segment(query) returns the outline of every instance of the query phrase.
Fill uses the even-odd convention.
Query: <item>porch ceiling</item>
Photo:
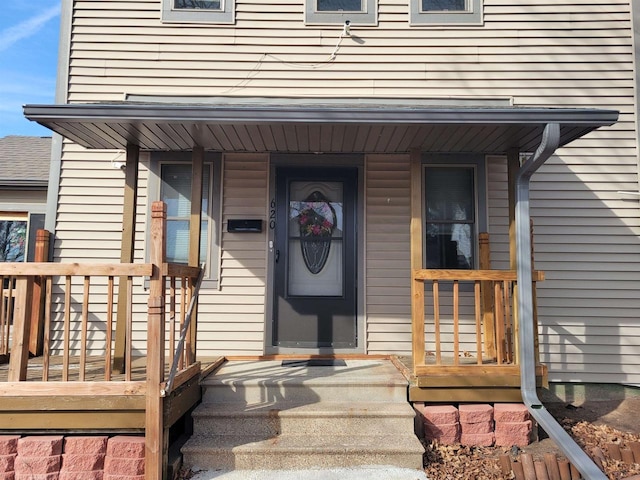
[[[348,101],[343,99],[301,102],[269,100],[233,103],[229,101],[206,104],[135,103],[101,104],[29,105],[23,108],[26,117],[87,148],[96,149],[124,149],[128,143],[137,145],[143,150],[190,150],[195,146],[215,151],[311,153],[406,152],[415,149],[432,152],[469,152],[502,153],[514,148],[522,152],[534,151],[540,143],[544,125],[557,122],[560,126],[560,147],[599,127],[615,123],[619,112],[611,110],[566,108],[432,106],[405,99],[400,103],[379,103]]]

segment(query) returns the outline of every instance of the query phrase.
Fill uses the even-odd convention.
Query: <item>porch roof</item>
[[[310,153],[405,152],[415,149],[433,152],[469,152],[502,153],[514,148],[522,152],[533,152],[540,143],[545,125],[553,122],[560,125],[560,147],[600,127],[616,123],[618,111],[588,108],[550,108],[472,105],[463,103],[432,104],[422,99],[366,99],[216,98],[204,103],[129,102],[102,104],[25,105],[24,112],[26,117],[87,148],[94,149],[123,149],[128,144],[138,145],[142,150],[191,150],[195,145],[213,151]]]

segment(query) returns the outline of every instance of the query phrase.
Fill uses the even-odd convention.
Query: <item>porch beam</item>
[[[530,224],[529,198],[531,177],[558,148],[560,141],[560,126],[556,123],[549,123],[545,127],[541,144],[536,151],[521,167],[517,175],[516,188],[516,224],[517,274],[519,287],[518,308],[518,316],[520,320],[518,335],[521,377],[521,390],[523,401],[533,417],[563,451],[584,477],[590,480],[606,480],[606,477],[589,457],[575,442],[546,409],[538,397],[536,389],[533,305],[533,294]]]
[[[136,219],[139,155],[140,150],[138,145],[127,144],[126,149],[125,181],[122,230],[120,263],[132,263],[134,259],[135,241],[135,223]],[[119,276],[119,283],[117,305],[117,315],[113,370],[122,373],[124,369],[125,360],[126,332],[127,300],[127,290],[121,287],[126,284],[127,277]]]
[[[412,329],[412,347],[413,369],[424,363],[425,355],[425,333],[424,318],[425,314],[424,301],[424,282],[419,280],[415,274],[423,268],[422,207],[422,173],[421,154],[420,150],[416,149],[410,153],[411,201],[410,246],[411,265]]]

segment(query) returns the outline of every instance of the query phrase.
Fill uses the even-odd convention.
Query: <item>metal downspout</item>
[[[518,173],[516,183],[516,240],[519,330],[518,334],[521,381],[521,392],[524,403],[532,416],[587,480],[607,480],[605,475],[557,422],[542,404],[538,397],[536,389],[535,358],[533,310],[533,295],[530,226],[529,197],[531,176],[558,148],[560,137],[560,129],[558,123],[550,123],[545,126],[541,143],[535,153],[525,161]]]

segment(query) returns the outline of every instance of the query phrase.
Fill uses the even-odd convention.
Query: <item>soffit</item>
[[[564,145],[599,127],[615,123],[619,114],[614,110],[511,107],[441,107],[409,102],[378,105],[368,103],[349,103],[342,101],[328,101],[290,104],[272,100],[261,103],[177,104],[138,103],[102,104],[28,105],[23,108],[26,117],[87,148],[94,149],[123,149],[128,144],[138,145],[142,150],[191,150],[195,145],[214,151],[304,153],[376,153],[407,152],[415,149],[432,152],[468,152],[501,153],[514,149],[524,152],[534,151],[540,143],[544,126],[549,123],[559,123],[561,132],[560,145]]]

